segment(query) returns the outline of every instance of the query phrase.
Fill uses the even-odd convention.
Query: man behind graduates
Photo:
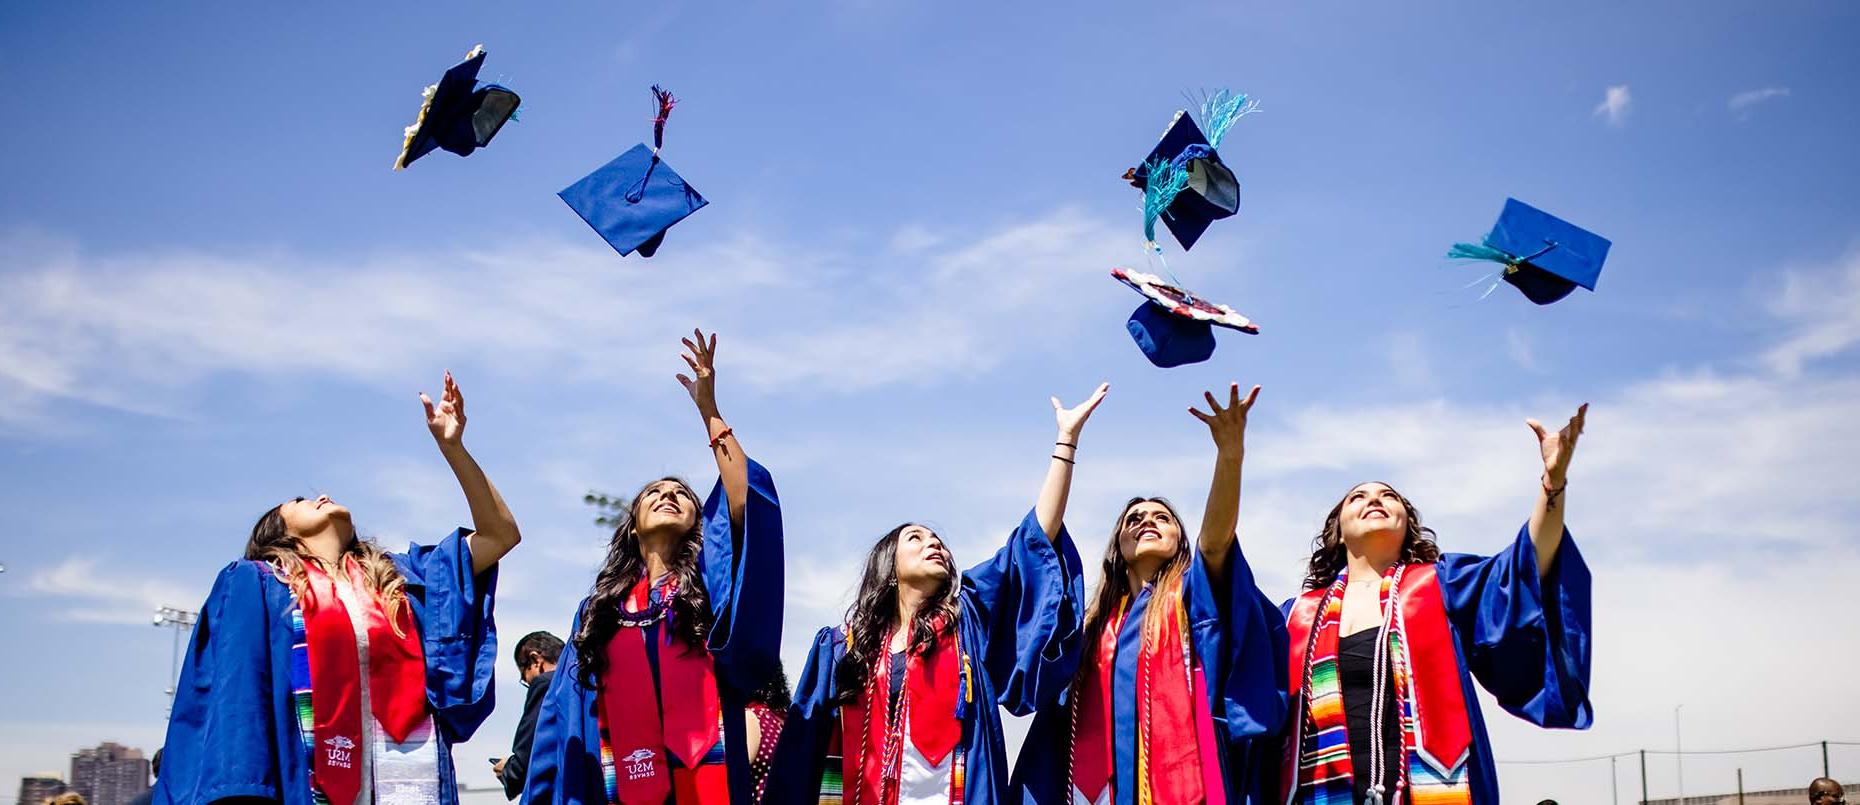
[[[536,631],[525,636],[516,644],[515,659],[523,684],[528,688],[522,714],[514,737],[511,756],[493,763],[493,771],[499,778],[509,800],[515,800],[523,793],[539,709],[544,700],[564,644],[561,639],[546,631]]]

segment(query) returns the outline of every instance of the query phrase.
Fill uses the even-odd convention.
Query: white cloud
[[[1617,85],[1606,88],[1604,99],[1591,111],[1593,116],[1603,118],[1608,125],[1616,127],[1622,126],[1633,102],[1628,85]]]
[[[72,557],[60,563],[37,571],[26,570],[30,574],[20,597],[47,599],[56,608],[55,617],[67,621],[116,624],[149,624],[157,606],[170,606],[192,610],[201,596],[186,586],[141,574],[106,567],[96,558]],[[26,569],[14,567],[9,573]]]
[[[16,269],[0,279],[9,314],[0,323],[0,419],[43,421],[46,407],[59,399],[137,412],[179,415],[189,410],[187,390],[222,371],[287,381],[311,375],[379,384],[403,384],[435,373],[452,359],[484,360],[517,372],[592,375],[616,381],[657,380],[661,346],[698,323],[725,327],[748,383],[764,389],[799,383],[848,391],[901,382],[917,384],[989,368],[1002,353],[985,347],[1011,337],[1024,350],[1057,344],[1064,333],[1049,325],[1022,333],[1014,314],[1058,293],[1068,281],[1088,276],[1119,243],[1112,227],[1069,210],[1000,228],[955,251],[923,248],[941,238],[922,227],[906,226],[889,239],[900,251],[882,273],[847,255],[785,249],[752,237],[667,253],[645,267],[602,250],[536,244],[439,256],[378,255],[341,265],[297,255],[89,255],[73,247],[16,238],[0,242],[0,258]]]
[[[1845,256],[1833,270],[1790,271],[1784,275],[1782,290],[1769,306],[1773,314],[1795,322],[1794,332],[1764,353],[1764,360],[1773,371],[1790,377],[1800,372],[1806,364],[1845,352],[1860,342],[1860,248]]]
[[[1730,96],[1727,102],[1727,108],[1741,119],[1748,117],[1753,107],[1770,100],[1790,96],[1791,90],[1787,87],[1767,87],[1758,89],[1740,92]]]

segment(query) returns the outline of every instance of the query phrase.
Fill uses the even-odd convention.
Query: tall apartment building
[[[17,801],[18,805],[41,805],[45,800],[67,791],[66,783],[53,774],[47,773],[40,775],[22,777]]]
[[[136,796],[149,788],[150,764],[140,750],[111,742],[105,742],[96,747],[79,750],[71,756],[70,789],[84,796],[89,805],[126,805]]]

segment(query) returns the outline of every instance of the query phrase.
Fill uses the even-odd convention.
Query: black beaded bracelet
[[[1059,460],[1070,465],[1074,465],[1075,461],[1072,459],[1065,458],[1055,454],[1051,456],[1054,459]]]

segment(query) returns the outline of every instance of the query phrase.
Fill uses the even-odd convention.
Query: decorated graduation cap
[[[1259,329],[1254,323],[1228,306],[1212,302],[1166,282],[1158,276],[1115,267],[1111,275],[1147,298],[1132,314],[1125,325],[1139,348],[1154,365],[1165,368],[1204,361],[1211,357],[1216,345],[1212,327],[1219,326],[1257,335]]]
[[[513,117],[521,100],[514,91],[497,84],[478,85],[477,77],[486,56],[483,46],[479,44],[467,54],[464,61],[446,71],[439,82],[426,88],[421,109],[415,122],[406,128],[402,151],[396,161],[394,170],[400,170],[435,149],[443,149],[463,157],[488,144],[505,123]]]
[[[653,256],[670,227],[709,203],[660,157],[665,124],[677,99],[657,85],[652,87],[655,105],[652,148],[640,143],[557,194],[623,257],[637,250],[644,258]]]
[[[1221,90],[1208,97],[1201,106],[1203,129],[1186,110],[1178,110],[1156,146],[1139,166],[1125,171],[1124,178],[1148,196],[1152,184],[1162,184],[1160,217],[1184,250],[1189,250],[1214,221],[1235,215],[1240,203],[1240,186],[1232,171],[1223,163],[1216,149],[1235,120],[1257,110],[1257,102],[1244,95]],[[1153,220],[1146,223],[1146,238],[1154,244]],[[1164,170],[1181,178],[1173,185],[1171,177],[1158,175]]]
[[[1593,291],[1611,243],[1606,239],[1513,198],[1508,198],[1496,224],[1480,244],[1456,243],[1448,253],[1448,258],[1486,261],[1500,264],[1499,278],[1517,288],[1535,304],[1546,305],[1564,298],[1578,285]],[[1495,281],[1486,291],[1487,296],[1497,286]]]

